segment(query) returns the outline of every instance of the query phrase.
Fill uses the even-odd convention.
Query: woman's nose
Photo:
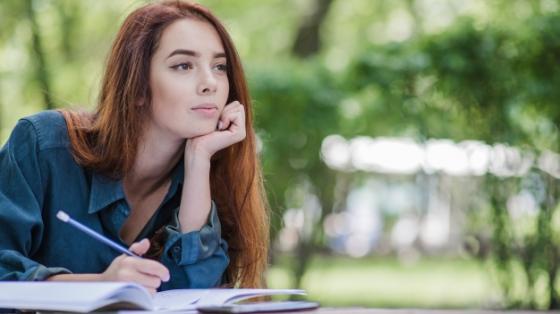
[[[217,86],[217,81],[214,75],[210,69],[206,69],[206,70],[200,72],[200,78],[197,90],[199,94],[203,95],[207,94],[211,94],[215,92],[216,92]]]

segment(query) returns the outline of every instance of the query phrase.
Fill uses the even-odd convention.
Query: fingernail
[[[222,121],[221,120],[218,124],[218,129],[221,130],[223,125]]]

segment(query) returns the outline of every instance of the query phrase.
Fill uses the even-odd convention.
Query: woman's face
[[[181,19],[168,26],[162,33],[159,44],[151,60],[150,69],[150,84],[152,99],[150,121],[150,126],[165,134],[175,138],[190,138],[210,133],[215,130],[219,118],[228,98],[229,87],[226,58],[224,49],[218,33],[210,23],[192,19]]]

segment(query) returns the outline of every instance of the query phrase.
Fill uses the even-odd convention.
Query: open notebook
[[[138,284],[117,282],[0,282],[0,308],[10,309],[56,311],[81,312],[88,312],[98,310],[129,309],[152,310],[194,310],[200,306],[232,304],[239,301],[259,296],[282,295],[302,295],[306,293],[302,290],[290,289],[181,289],[164,291],[151,296],[148,291]]]

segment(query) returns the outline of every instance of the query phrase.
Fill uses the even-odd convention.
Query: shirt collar
[[[115,202],[126,198],[123,189],[122,180],[115,180],[98,173],[92,173],[92,180],[88,213],[91,214],[95,213],[105,208]],[[175,194],[180,184],[182,185],[184,178],[184,161],[181,159],[172,171],[172,180],[169,192],[170,192],[167,198]]]
[[[88,211],[89,214],[95,213],[106,207],[111,204],[117,201],[125,198],[125,196],[122,184],[122,180],[115,180],[95,172],[92,175],[92,181],[91,186],[90,199]]]

